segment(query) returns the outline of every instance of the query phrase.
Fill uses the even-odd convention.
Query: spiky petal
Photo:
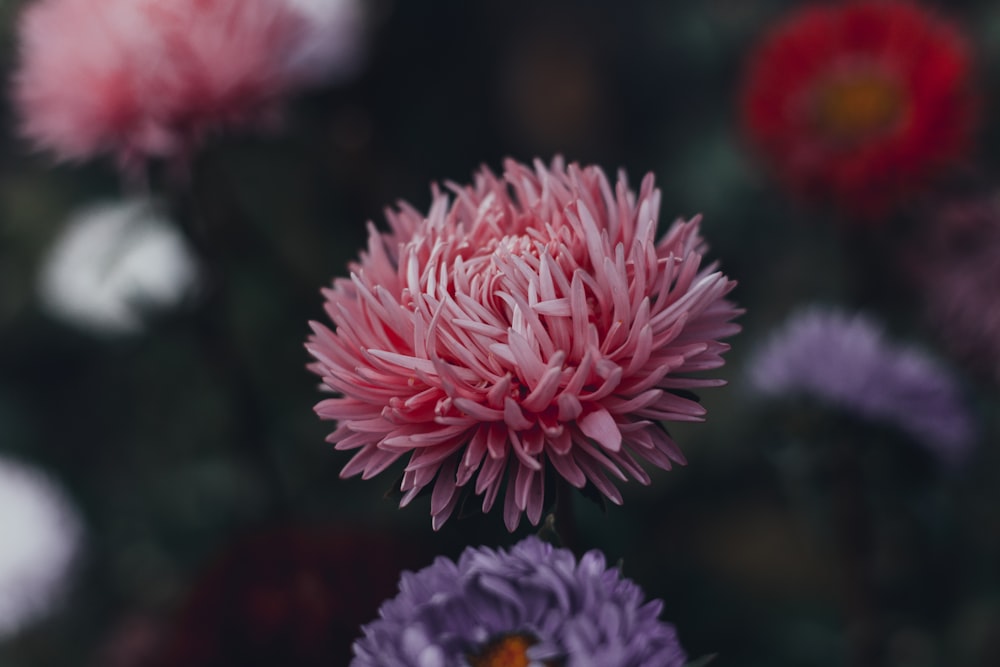
[[[718,368],[727,345],[719,340],[736,332],[737,307],[723,298],[735,285],[712,264],[705,264],[698,220],[678,221],[657,241],[660,195],[649,174],[636,194],[629,190],[623,174],[613,186],[598,167],[565,166],[559,158],[549,166],[537,161],[533,169],[510,160],[501,178],[484,169],[470,186],[448,185],[451,197],[436,188],[426,216],[405,203],[387,214],[390,232],[370,231],[368,248],[346,278],[338,278],[324,294],[333,329],[315,322],[307,347],[316,360],[310,367],[337,396],[315,406],[320,417],[340,422],[329,438],[339,450],[356,451],[341,475],[371,477],[408,455],[401,488],[404,505],[432,483],[431,510],[435,529],[451,515],[466,485],[482,496],[484,512],[492,508],[506,476],[504,518],[513,531],[523,511],[536,525],[543,511],[545,470],[550,467],[576,488],[591,484],[617,504],[623,499],[610,478],[650,482],[640,460],[667,469],[685,459],[659,422],[702,420],[705,410],[681,390],[720,385],[721,381],[688,377],[690,373]]]

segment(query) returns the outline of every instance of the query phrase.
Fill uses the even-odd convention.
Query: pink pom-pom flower
[[[546,472],[553,471],[578,489],[590,484],[617,504],[623,499],[609,477],[651,482],[641,460],[665,469],[686,461],[660,421],[700,421],[706,411],[686,390],[723,384],[720,380],[690,377],[690,373],[718,368],[728,345],[719,341],[739,330],[731,321],[741,311],[723,297],[736,285],[711,264],[703,264],[699,219],[677,222],[657,241],[660,194],[649,174],[637,194],[629,190],[623,174],[613,186],[598,167],[565,166],[558,158],[549,167],[538,161],[533,168],[508,160],[503,178],[483,169],[470,187],[448,184],[452,197],[434,187],[432,205],[426,216],[405,203],[387,214],[391,230],[384,234],[371,226],[367,252],[324,292],[333,330],[314,321],[307,348],[316,360],[310,367],[337,396],[315,406],[321,418],[339,421],[329,439],[340,450],[357,450],[340,475],[370,478],[408,454],[401,485],[404,506],[432,483],[431,512],[435,530],[451,515],[468,486],[483,497],[483,511],[489,511],[507,477],[503,519],[513,532],[523,512],[536,525],[543,511]]]
[[[81,160],[99,153],[112,152],[123,158],[136,154],[161,155],[171,150],[175,142],[168,127],[147,110],[151,100],[144,98],[150,81],[164,64],[158,58],[161,37],[147,10],[149,3],[142,0],[40,0],[27,7],[20,21],[20,67],[14,78],[14,98],[19,108],[22,133],[38,147],[51,150],[62,160]]]
[[[345,21],[314,11],[299,0],[39,0],[28,6],[20,21],[20,66],[14,81],[14,97],[19,108],[23,134],[38,147],[51,151],[62,160],[80,160],[109,152],[127,166],[148,157],[171,157],[187,153],[208,133],[222,128],[269,124],[279,116],[281,102],[292,92],[319,79],[321,72],[338,70],[332,59],[356,60],[357,39],[344,49],[311,50],[309,59],[301,52],[306,46],[361,26],[352,2],[343,2]]]

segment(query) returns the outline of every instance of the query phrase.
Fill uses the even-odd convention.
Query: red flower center
[[[884,133],[897,124],[903,115],[904,101],[900,87],[887,76],[876,73],[865,73],[835,78],[821,85],[815,99],[814,120],[822,132],[830,138],[842,143],[851,143]]]
[[[487,643],[479,653],[466,656],[471,667],[528,667],[530,661],[527,655],[527,649],[538,642],[532,635],[523,634],[512,634],[502,636]],[[545,665],[552,667],[559,667],[559,663],[552,661],[546,661]]]

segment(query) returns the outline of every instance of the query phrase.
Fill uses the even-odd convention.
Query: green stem
[[[576,491],[569,482],[560,476],[557,483],[554,516],[554,528],[563,546],[579,556],[579,532],[573,508],[573,496]]]
[[[855,447],[850,442],[841,442],[834,446],[831,474],[834,528],[839,548],[842,570],[845,610],[847,618],[848,664],[853,667],[876,667],[882,664],[882,642],[877,600],[871,569],[873,545],[869,509],[865,500],[864,477]]]
[[[206,364],[226,390],[235,407],[236,430],[234,435],[242,451],[268,488],[273,513],[279,517],[289,513],[289,499],[276,454],[268,444],[269,425],[266,419],[265,405],[259,394],[258,386],[251,374],[246,360],[239,353],[235,338],[230,330],[226,316],[226,308],[229,302],[229,285],[223,249],[227,247],[224,229],[208,214],[202,198],[211,188],[196,178],[182,179],[173,174],[167,177],[170,211],[199,257],[206,273],[206,295],[196,316],[196,329],[201,350]]]

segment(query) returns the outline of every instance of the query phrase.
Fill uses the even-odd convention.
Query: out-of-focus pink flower
[[[731,321],[740,311],[724,297],[736,284],[701,258],[705,249],[697,219],[675,222],[657,242],[660,195],[649,174],[637,194],[628,189],[623,173],[613,186],[598,167],[566,166],[557,158],[550,167],[536,161],[534,170],[510,160],[501,179],[484,168],[471,186],[448,185],[454,199],[435,188],[431,210],[425,215],[404,203],[387,214],[391,230],[384,234],[371,227],[368,249],[351,268],[351,278],[339,278],[324,292],[333,330],[315,322],[307,347],[316,360],[311,368],[337,396],[315,406],[319,416],[340,422],[328,439],[340,450],[358,450],[341,475],[372,477],[409,454],[401,486],[404,506],[433,481],[431,512],[435,529],[451,515],[467,485],[483,496],[483,511],[491,509],[506,474],[505,522],[513,531],[523,511],[536,524],[543,510],[545,476],[549,467],[578,489],[589,483],[618,504],[622,496],[607,476],[650,482],[641,459],[666,469],[685,460],[660,421],[700,421],[706,411],[685,390],[723,384],[719,380],[689,377],[689,373],[721,367],[727,345],[718,340],[739,330]]]
[[[168,128],[148,110],[146,96],[148,81],[163,64],[159,60],[161,35],[145,9],[150,3],[139,0],[41,0],[27,7],[22,17],[20,27],[20,68],[15,79],[15,99],[19,106],[23,133],[38,146],[53,150],[61,159],[83,159],[102,152],[113,152],[123,156],[134,154],[160,155],[174,149],[174,141]]]
[[[221,125],[236,126],[268,121],[278,110],[276,104],[294,83],[285,68],[284,57],[306,29],[300,15],[289,10],[287,3],[270,0],[171,0],[150,5],[148,12],[162,29],[163,56],[172,66],[158,68],[155,82],[158,92],[155,112],[184,144],[195,143],[206,131]]]
[[[21,112],[23,134],[38,146],[52,151],[62,159],[85,159],[100,153],[113,153],[126,164],[145,157],[175,155],[191,149],[207,133],[221,128],[271,123],[279,116],[282,101],[291,92],[338,68],[334,60],[343,58],[345,71],[351,68],[360,39],[357,7],[351,2],[340,2],[345,20],[297,0],[39,0],[27,8],[20,25],[21,65],[15,80],[15,96]],[[342,49],[317,49],[324,39],[339,39],[345,31],[352,34],[351,44]]]
[[[951,353],[963,361],[970,370],[1000,384],[1000,304],[997,300],[997,286],[1000,282],[1000,193],[948,200],[928,209],[914,236],[911,249],[905,256],[905,266],[922,302],[926,318]]]

